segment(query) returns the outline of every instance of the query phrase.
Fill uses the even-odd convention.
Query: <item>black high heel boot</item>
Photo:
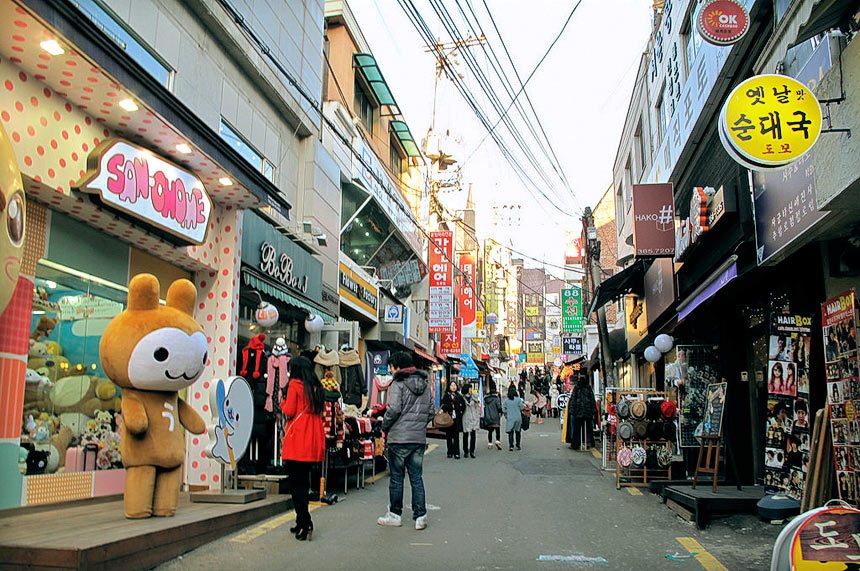
[[[294,534],[295,535],[301,528],[302,527],[297,524],[296,525],[292,527],[289,529],[290,533]]]
[[[299,530],[296,534],[296,539],[300,541],[311,541],[313,533],[313,524],[309,524],[299,529]]]

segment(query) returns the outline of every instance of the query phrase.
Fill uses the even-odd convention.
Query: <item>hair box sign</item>
[[[146,149],[118,139],[110,139],[99,144],[88,157],[88,171],[77,186],[81,191],[99,195],[102,201],[114,208],[154,226],[191,244],[200,244],[204,242],[213,205],[203,184],[196,176]]]

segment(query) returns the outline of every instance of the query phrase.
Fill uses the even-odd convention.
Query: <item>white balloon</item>
[[[655,338],[654,342],[654,346],[662,353],[666,353],[672,349],[674,343],[674,339],[670,335],[666,334],[660,334]]]
[[[318,315],[310,315],[305,322],[305,326],[306,330],[310,333],[316,333],[321,331],[324,325],[323,319]]]
[[[662,358],[662,354],[655,346],[650,346],[645,349],[644,353],[645,359],[649,362],[654,363],[658,361]]]
[[[263,327],[270,327],[279,321],[279,311],[275,306],[267,302],[263,302],[259,308],[257,309],[255,314],[257,323]]]

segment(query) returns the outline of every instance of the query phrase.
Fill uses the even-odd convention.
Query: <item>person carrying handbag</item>
[[[448,390],[441,400],[441,410],[449,414],[453,420],[453,424],[446,429],[447,451],[447,458],[460,459],[459,437],[459,433],[463,431],[463,418],[466,408],[466,401],[460,393],[458,385],[455,381],[451,381],[448,386]]]
[[[480,426],[481,413],[481,404],[477,394],[473,394],[471,390],[471,384],[467,382],[463,386],[462,391],[462,395],[466,405],[463,417],[463,456],[475,459],[476,432]]]
[[[487,430],[488,440],[488,449],[492,448],[494,444],[498,450],[502,450],[500,439],[500,423],[502,412],[502,401],[497,391],[496,382],[491,380],[489,386],[489,391],[484,400],[484,415],[482,419],[484,423],[484,429]],[[495,443],[492,437],[495,431]]]
[[[519,396],[516,388],[511,387],[503,404],[503,408],[506,419],[506,431],[508,435],[509,447],[509,451],[513,451],[516,443],[516,450],[521,450],[521,433],[523,421],[523,414],[525,406],[523,401]]]

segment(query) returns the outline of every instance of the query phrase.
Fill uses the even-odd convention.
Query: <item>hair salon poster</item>
[[[810,445],[809,384],[809,356],[812,327],[812,315],[778,314],[772,317],[768,348],[768,393],[765,460],[765,492],[770,493],[782,492],[799,501],[803,493],[808,468]]]
[[[836,468],[836,476],[840,498],[857,504],[860,479],[860,428],[856,411],[860,403],[860,384],[858,380],[857,321],[855,290],[850,290],[825,302],[822,306],[822,318],[827,386],[827,400],[830,411],[831,430]]]

